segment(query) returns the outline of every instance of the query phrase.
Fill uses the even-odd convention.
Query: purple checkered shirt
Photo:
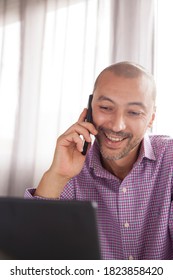
[[[173,259],[173,204],[172,200],[173,192],[173,139],[163,136],[148,136],[146,135],[143,140],[138,158],[129,174],[122,181],[103,168],[100,161],[100,156],[99,147],[95,141],[88,154],[83,168],[79,175],[69,181],[61,195],[60,199],[70,199],[96,201],[98,205],[98,225],[101,248],[102,259]],[[25,196],[32,198],[34,188],[26,191]]]

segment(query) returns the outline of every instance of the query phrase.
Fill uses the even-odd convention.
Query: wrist
[[[49,170],[45,172],[35,192],[34,196],[38,196],[46,198],[55,199],[59,198],[65,186],[68,182],[71,179],[64,176],[58,174],[50,169]]]

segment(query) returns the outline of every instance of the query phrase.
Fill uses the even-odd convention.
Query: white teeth
[[[118,142],[123,140],[125,138],[112,137],[106,134],[105,134],[107,138],[113,142]]]

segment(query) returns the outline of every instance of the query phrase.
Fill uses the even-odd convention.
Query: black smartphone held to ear
[[[92,124],[92,109],[91,104],[93,96],[93,94],[89,95],[88,105],[88,109],[86,119],[87,122],[91,122]],[[86,155],[87,150],[88,148],[88,144],[89,144],[86,140],[84,143],[82,154],[85,155]]]

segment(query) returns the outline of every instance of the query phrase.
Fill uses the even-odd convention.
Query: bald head
[[[141,78],[145,77],[147,82],[150,84],[151,88],[151,94],[154,102],[155,104],[156,94],[156,89],[155,82],[153,77],[145,68],[140,65],[131,62],[125,61],[124,62],[120,62],[109,66],[104,69],[99,75],[96,80],[94,85],[94,89],[93,92],[94,92],[103,74],[108,71],[108,72],[112,72],[113,74],[117,76],[122,77],[129,79],[132,79]]]

